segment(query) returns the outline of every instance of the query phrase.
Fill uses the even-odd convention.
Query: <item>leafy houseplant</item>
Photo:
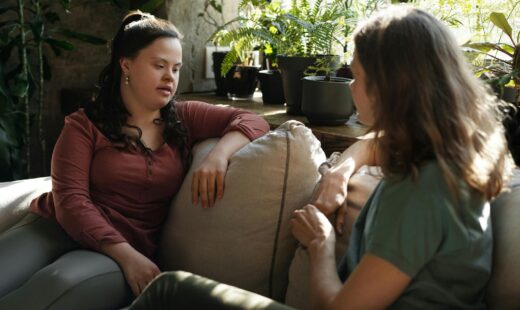
[[[232,87],[237,81],[236,77],[241,76],[243,72],[247,72],[246,76],[258,75],[258,66],[251,62],[252,57],[256,52],[253,50],[258,50],[264,53],[268,59],[267,64],[267,68],[276,67],[276,58],[275,58],[277,46],[277,29],[272,25],[280,14],[281,10],[281,1],[253,0],[243,0],[239,3],[238,12],[238,16],[216,29],[209,39],[211,41],[217,45],[225,45],[230,46],[230,50],[226,55],[222,63],[220,72],[215,73],[227,77],[228,81],[231,85],[231,93],[236,92],[241,90],[242,86]],[[250,91],[250,96],[254,91],[254,87],[249,87]]]
[[[105,40],[86,34],[77,32],[61,27],[59,14],[53,10],[52,1],[40,0],[27,1],[17,0],[5,3],[0,6],[0,151],[0,180],[8,180],[28,177],[31,172],[31,144],[30,140],[32,123],[38,123],[37,137],[42,151],[45,155],[45,138],[42,119],[44,97],[45,81],[50,81],[52,72],[48,58],[44,51],[47,45],[56,55],[74,49],[74,45],[68,40],[73,39],[94,44],[106,44]],[[62,10],[68,10],[70,2],[66,0],[60,0]],[[46,160],[44,154],[42,160],[45,171]]]
[[[197,15],[208,25],[209,25],[215,29],[219,29],[225,23],[223,11],[224,7],[223,8],[224,3],[223,0],[204,0],[203,10]],[[216,87],[216,96],[227,96],[229,88],[226,78],[220,75],[222,63],[227,53],[227,48],[223,48],[215,41],[216,50],[212,54],[212,61],[213,65],[212,67],[214,75]],[[207,41],[211,41],[209,38]]]
[[[347,34],[352,28],[353,11],[351,9],[352,1],[332,0],[316,0],[312,6],[308,0],[293,0],[290,8],[283,18],[283,22],[279,24],[279,31],[282,37],[278,52],[278,58],[279,66],[282,72],[283,85],[287,103],[287,114],[302,114],[301,108],[302,102],[302,78],[307,68],[315,63],[316,57],[336,54],[338,49],[345,48]]]
[[[260,50],[266,57],[266,66],[269,71],[263,71],[259,74],[259,78],[262,78],[262,90],[264,98],[264,102],[275,103],[284,103],[283,95],[279,85],[271,80],[279,80],[279,73],[277,70],[276,55],[280,38],[277,27],[274,26],[279,23],[280,17],[284,12],[281,7],[281,1],[253,0],[242,0],[239,5],[239,12],[238,16],[217,29],[212,35],[209,40],[217,44],[228,45],[232,48],[226,55],[223,61],[220,73],[223,76],[235,75],[236,70],[243,70],[243,67],[250,67],[252,63],[248,62],[252,50]],[[272,98],[267,92],[270,85],[280,89],[274,91],[282,94],[276,98]],[[228,74],[231,69],[232,73]]]
[[[485,74],[489,76],[489,81],[494,87],[500,91],[501,98],[505,91],[513,94],[509,100],[517,106],[520,106],[520,31],[516,31],[516,39],[510,24],[503,13],[496,12],[492,12],[489,17],[490,21],[503,32],[510,42],[509,43],[497,42],[496,43],[488,42],[467,43],[464,46],[477,51],[485,55],[484,65],[479,68],[477,75]]]
[[[43,111],[45,95],[46,82],[50,81],[53,74],[48,51],[52,50],[57,57],[66,52],[75,49],[74,41],[98,45],[105,45],[107,41],[101,38],[69,29],[61,22],[60,13],[64,12],[72,14],[70,10],[71,0],[54,1],[50,0],[10,0],[0,3],[0,181],[4,181],[29,177],[32,175],[31,158],[34,152],[30,146],[38,145],[41,151],[42,173],[48,174],[46,151],[46,135],[43,126]],[[132,6],[132,1],[122,0],[98,0],[98,2],[106,2],[126,10]],[[148,12],[156,8],[165,0],[148,0],[141,8]],[[31,141],[33,130],[38,143]]]

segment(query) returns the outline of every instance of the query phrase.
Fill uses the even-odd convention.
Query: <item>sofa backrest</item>
[[[494,239],[493,267],[492,275],[488,286],[486,299],[489,309],[498,309],[502,310],[515,309],[520,309],[520,200],[520,169],[517,168],[509,185],[511,191],[503,193],[492,202],[491,214]]]
[[[315,186],[319,179],[318,166],[326,159],[319,142],[308,128],[299,122],[289,121],[275,130],[245,146],[231,158],[225,181],[225,191],[223,199],[217,202],[213,208],[204,209],[199,205],[193,206],[191,202],[191,182],[193,170],[198,166],[217,141],[206,141],[198,145],[193,152],[194,158],[192,166],[172,205],[164,230],[159,252],[160,267],[164,270],[184,270],[269,297],[282,302],[286,291],[289,266],[298,242],[291,234],[290,219],[293,210],[303,207],[310,199]]]

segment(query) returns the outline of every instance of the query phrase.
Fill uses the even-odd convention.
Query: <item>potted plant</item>
[[[278,27],[282,37],[278,52],[278,63],[281,71],[287,106],[287,114],[302,114],[302,79],[307,68],[313,65],[318,57],[329,55],[336,53],[334,47],[338,46],[341,48],[344,43],[344,32],[345,26],[351,23],[352,12],[349,7],[353,1],[335,0],[316,0],[312,6],[308,0],[293,0],[290,9],[282,17]]]
[[[281,12],[281,1],[274,1],[270,2],[266,0],[255,1],[251,0],[245,0],[240,2],[238,16],[217,29],[209,39],[215,43],[230,46],[230,50],[226,55],[222,63],[220,75],[226,76],[231,84],[237,83],[230,78],[237,75],[237,71],[253,72],[249,75],[259,76],[262,80],[262,89],[264,102],[277,103],[283,103],[283,98],[274,98],[269,91],[270,86],[274,86],[276,92],[276,83],[271,80],[276,80],[279,76],[275,57],[278,44],[277,31],[273,24]],[[257,50],[266,56],[266,66],[268,71],[258,72],[258,66],[244,63],[244,59],[248,59],[247,55],[250,55],[252,50]]]
[[[216,96],[227,96],[229,89],[228,83],[225,77],[220,74],[222,63],[227,53],[228,49],[229,48],[220,46],[216,40],[215,42],[216,50],[212,54],[212,67],[214,75],[216,87]],[[225,22],[223,12],[223,0],[204,0],[203,9],[198,15],[200,17],[209,25],[219,30]],[[212,38],[210,37],[206,42],[211,42]]]
[[[520,31],[516,31],[516,36],[511,26],[504,14],[497,12],[492,12],[489,17],[490,22],[501,30],[509,42],[475,42],[477,43],[467,42],[464,46],[472,51],[476,51],[484,55],[486,59],[483,61],[483,65],[478,67],[477,76],[484,74],[488,77],[488,81],[497,91],[501,98],[514,104],[518,107],[520,103]]]
[[[317,60],[315,65],[309,67],[305,73],[310,75],[304,77],[302,81],[303,88],[302,91],[302,110],[305,115],[311,124],[332,126],[345,124],[354,111],[354,107],[350,87],[351,78],[347,78],[334,76],[337,69],[340,69],[340,60],[339,56],[332,56],[328,55]]]
[[[502,33],[501,37],[505,36],[507,39],[506,43],[500,41],[494,42],[479,42],[475,43],[469,42],[463,45],[470,54],[476,52],[485,58],[476,65],[477,70],[476,75],[482,77],[488,81],[497,93],[498,97],[513,104],[518,109],[511,109],[507,111],[508,116],[503,121],[510,150],[516,163],[520,163],[520,114],[518,110],[520,104],[520,31],[514,31],[511,25],[503,13],[493,12],[489,16],[490,22],[499,29]],[[510,15],[511,15],[517,4],[511,10]]]

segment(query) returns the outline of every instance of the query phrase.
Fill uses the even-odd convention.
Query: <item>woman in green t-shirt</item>
[[[320,309],[418,309],[483,309],[484,289],[491,271],[492,238],[489,217],[489,200],[500,193],[513,166],[506,144],[496,97],[484,84],[472,75],[454,38],[443,24],[431,15],[420,10],[398,6],[380,12],[358,27],[354,35],[355,51],[351,66],[354,76],[351,86],[360,121],[372,127],[376,138],[358,142],[344,152],[339,161],[324,177],[315,202],[294,213],[293,233],[310,253],[313,304]],[[344,210],[341,206],[346,197],[348,179],[358,167],[365,164],[381,166],[385,176],[372,195],[356,222],[348,251],[337,271],[334,256],[335,233],[326,216],[338,211],[337,227],[341,227]]]

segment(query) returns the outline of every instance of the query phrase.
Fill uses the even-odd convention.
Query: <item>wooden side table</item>
[[[345,125],[335,126],[317,126],[309,124],[305,116],[298,116],[286,114],[285,106],[263,104],[260,93],[255,93],[255,96],[250,100],[231,100],[224,97],[219,97],[212,94],[190,93],[177,96],[178,101],[194,100],[207,102],[213,104],[225,106],[229,106],[244,109],[259,114],[267,121],[272,129],[274,129],[283,123],[289,120],[296,120],[301,122],[311,129],[313,133],[320,141],[327,156],[336,151],[341,152],[361,138],[367,133],[367,128],[359,123],[358,123],[354,115]]]

